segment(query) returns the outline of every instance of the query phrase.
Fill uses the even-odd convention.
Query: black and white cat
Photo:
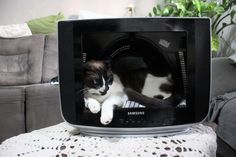
[[[121,73],[113,73],[110,66],[109,62],[105,61],[97,60],[91,60],[85,63],[84,85],[85,105],[92,113],[97,113],[101,111],[100,121],[103,125],[107,125],[112,121],[113,117],[113,112],[115,107],[122,107],[124,103],[128,100],[137,102],[147,107],[159,108],[163,108],[173,106],[171,103],[174,102],[171,100],[174,100],[172,96],[173,92],[172,90],[173,82],[171,78],[171,73],[165,76],[159,77],[153,75],[144,70],[139,70],[135,72],[131,73],[126,73],[125,76]],[[171,101],[164,101],[169,100]]]

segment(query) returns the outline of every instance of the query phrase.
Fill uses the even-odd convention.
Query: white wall
[[[69,15],[78,14],[82,10],[92,11],[97,13],[104,14],[121,17],[128,16],[127,9],[128,4],[134,4],[136,8],[136,15],[141,16],[146,16],[157,0],[99,0],[0,0],[0,25],[7,24],[23,23],[24,22],[31,19],[45,16],[53,14],[56,14],[61,11],[67,18]]]

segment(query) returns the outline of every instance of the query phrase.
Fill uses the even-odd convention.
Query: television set
[[[58,27],[59,67],[59,80],[61,109],[62,115],[65,121],[74,126],[80,128],[81,132],[85,134],[109,136],[171,134],[185,130],[189,126],[203,121],[208,112],[210,91],[211,53],[210,45],[211,41],[210,20],[207,18],[116,18],[112,19],[97,19],[81,20],[59,21]],[[112,101],[117,98],[113,97],[110,102],[105,100],[108,93],[113,96],[118,88],[121,88],[122,98],[122,105]],[[92,68],[90,64],[97,66],[98,71],[88,72]],[[104,111],[109,110],[104,107],[105,101],[107,106],[112,106],[108,113]],[[163,81],[158,87],[158,80],[156,83],[156,78]],[[102,72],[98,68],[107,68]],[[102,100],[96,100],[96,98],[100,99],[102,97],[106,97]],[[120,87],[113,87],[115,83]],[[142,86],[136,88],[137,83]],[[97,90],[101,90],[103,86],[103,91],[95,92]],[[144,91],[150,95],[143,95]],[[100,79],[101,86],[97,85]],[[110,83],[105,83],[110,79]],[[98,103],[100,108],[96,108]],[[113,114],[108,116],[105,114]]]

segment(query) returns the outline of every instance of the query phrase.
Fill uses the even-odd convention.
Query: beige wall
[[[134,4],[136,8],[136,16],[145,16],[153,6],[157,0],[147,0],[149,1],[141,0],[0,0],[0,24],[9,24],[22,23],[30,19],[55,14],[61,11],[68,17],[69,15],[78,14],[80,10],[85,10],[94,12],[102,14],[106,14],[121,17],[128,16],[127,9],[128,4]]]

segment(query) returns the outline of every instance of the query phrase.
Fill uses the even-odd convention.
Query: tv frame
[[[129,135],[135,135],[172,134],[177,132],[186,130],[187,126],[189,126],[204,120],[208,112],[209,105],[211,77],[210,78],[211,70],[211,49],[210,45],[211,41],[211,32],[210,28],[211,22],[209,18],[168,18],[125,18],[103,19],[76,20],[64,21],[60,21],[58,24],[58,38],[59,60],[59,72],[61,112],[64,120],[70,124],[81,129],[81,132],[87,134],[108,136]],[[151,32],[160,31],[183,31],[187,32],[187,50],[193,54],[187,56],[187,60],[188,69],[195,74],[194,78],[189,79],[190,83],[195,84],[192,86],[191,99],[191,103],[197,104],[192,109],[194,112],[194,122],[180,125],[166,126],[162,127],[126,128],[121,127],[111,128],[104,126],[105,127],[100,127],[81,125],[76,124],[76,109],[74,103],[74,94],[72,89],[74,89],[74,80],[73,53],[67,53],[69,52],[73,52],[74,28],[81,30],[79,32],[128,32],[147,31]],[[190,73],[188,77],[192,77]]]

